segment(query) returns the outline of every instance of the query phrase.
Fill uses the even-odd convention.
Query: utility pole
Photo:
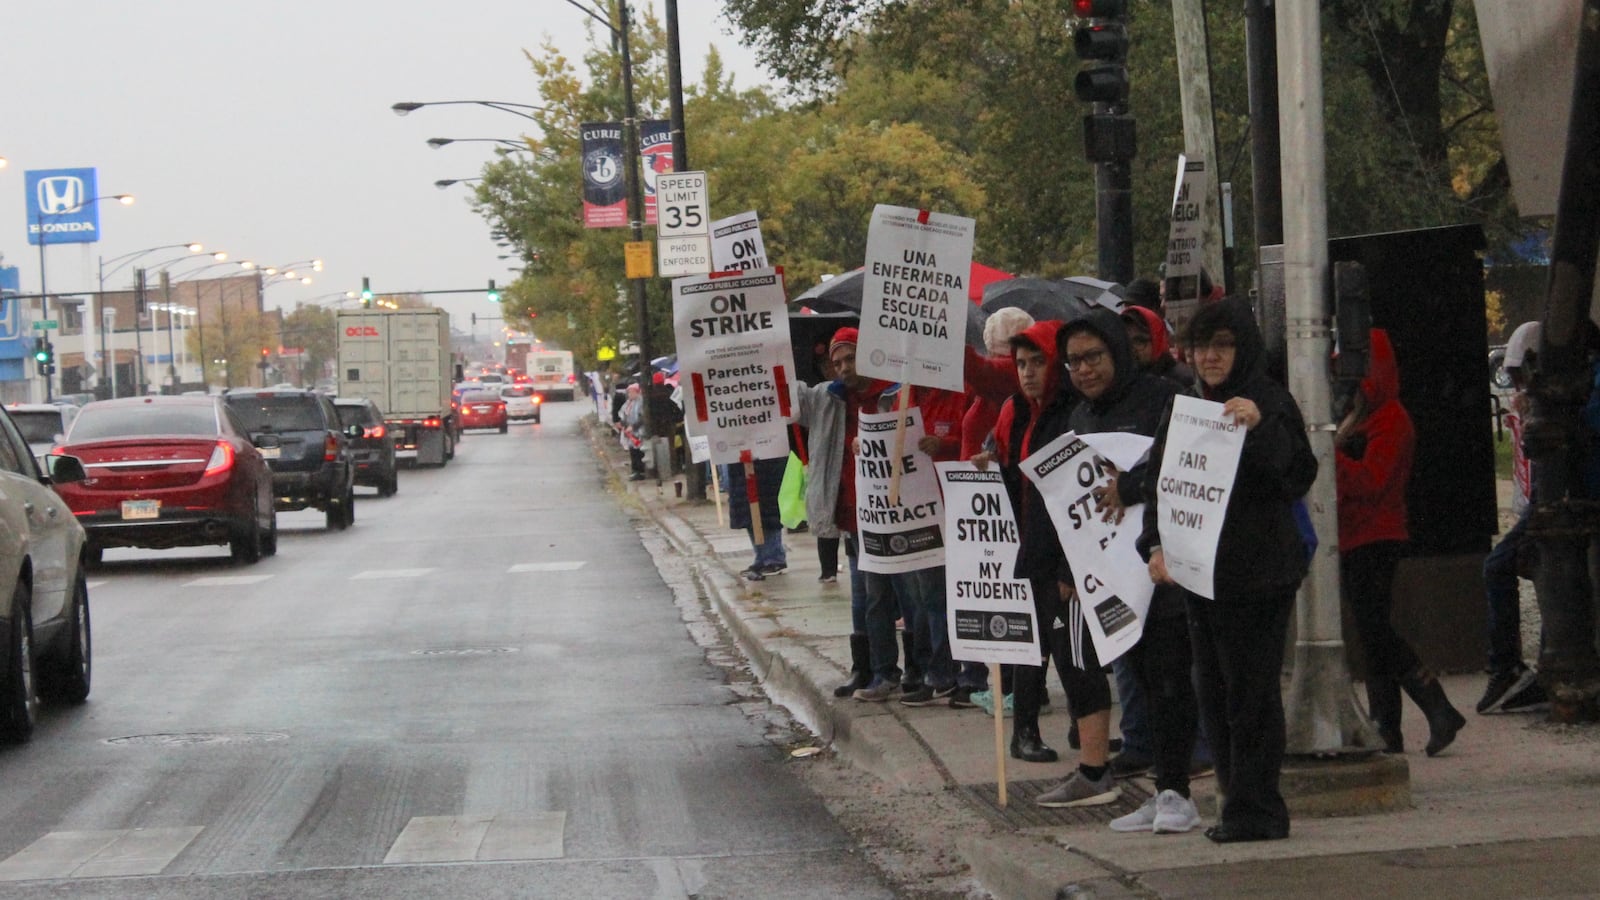
[[[1173,0],[1173,14],[1185,151],[1186,158],[1204,160],[1210,176],[1201,206],[1201,261],[1216,283],[1224,284],[1231,293],[1234,286],[1225,282],[1224,273],[1220,197],[1221,162],[1216,151],[1214,112],[1204,0]]]
[[[1135,120],[1128,113],[1129,82],[1126,61],[1129,46],[1127,0],[1073,0],[1073,13],[1080,19],[1074,30],[1075,54],[1087,64],[1076,76],[1073,88],[1078,99],[1092,104],[1092,113],[1084,118],[1085,149],[1087,158],[1096,165],[1097,272],[1101,279],[1126,284],[1134,278],[1131,162],[1136,154]]]
[[[1328,363],[1331,351],[1331,325],[1327,309],[1328,267],[1325,139],[1320,14],[1316,0],[1288,0],[1277,21],[1283,103],[1280,114],[1286,194],[1284,205],[1284,266],[1290,390],[1298,402],[1318,464],[1318,476],[1305,500],[1320,542],[1297,599],[1293,670],[1286,716],[1288,751],[1297,754],[1319,754],[1377,745],[1370,727],[1354,704],[1341,628],[1336,472]]]
[[[673,167],[675,171],[690,171],[684,118],[680,38],[678,24],[678,0],[666,0],[665,9],[667,32],[667,45],[671,131],[673,142]],[[706,496],[706,485],[702,473],[702,465],[694,464],[691,459],[685,467],[685,490],[689,499],[704,500]],[[683,433],[687,444],[687,428]],[[686,461],[689,455],[685,446]]]
[[[616,5],[619,22],[618,34],[622,58],[622,77],[625,99],[624,143],[628,212],[633,242],[643,242],[643,204],[638,116],[633,83],[628,10],[626,0],[620,0]],[[637,325],[641,394],[649,391],[653,380],[653,356],[645,278],[632,278],[630,282]],[[664,426],[652,412],[653,404],[646,403],[646,430],[651,437],[664,434]]]
[[[1568,134],[1559,192],[1539,357],[1531,391],[1532,413],[1524,431],[1524,444],[1533,463],[1534,505],[1526,530],[1537,546],[1535,583],[1542,619],[1541,677],[1552,700],[1550,719],[1564,724],[1600,719],[1600,657],[1596,645],[1596,586],[1591,580],[1587,554],[1600,530],[1600,501],[1588,498],[1580,476],[1588,452],[1581,415],[1592,384],[1581,323],[1590,317],[1600,239],[1600,172],[1595,161],[1600,152],[1600,38],[1595,23],[1600,23],[1600,0],[1582,0]]]

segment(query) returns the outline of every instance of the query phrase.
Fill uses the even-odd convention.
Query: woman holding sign
[[[1288,622],[1298,587],[1309,565],[1291,508],[1316,479],[1317,466],[1295,398],[1267,375],[1264,343],[1249,306],[1235,298],[1200,307],[1189,325],[1185,339],[1192,353],[1201,398],[1222,404],[1221,415],[1247,431],[1217,540],[1212,599],[1186,592],[1198,703],[1213,750],[1219,787],[1225,798],[1219,823],[1204,832],[1217,843],[1287,838],[1290,818],[1278,785],[1287,737],[1280,682]],[[1150,577],[1158,584],[1172,584],[1161,547],[1159,518],[1168,512],[1163,502],[1147,503],[1139,549],[1148,561]],[[1186,452],[1186,448],[1167,444],[1170,411],[1158,430],[1151,460]],[[1147,493],[1156,497],[1161,466],[1151,465]]]

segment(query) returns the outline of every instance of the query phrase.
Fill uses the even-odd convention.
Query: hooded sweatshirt
[[[1235,362],[1225,383],[1213,388],[1198,382],[1196,392],[1205,399],[1220,403],[1237,396],[1252,400],[1260,410],[1262,420],[1247,432],[1218,543],[1214,580],[1218,600],[1244,600],[1298,586],[1308,568],[1307,554],[1294,517],[1293,504],[1307,493],[1316,476],[1318,464],[1310,445],[1298,406],[1286,389],[1267,375],[1265,345],[1250,308],[1235,298],[1219,301],[1229,329],[1236,339]],[[1158,503],[1148,503],[1139,547],[1146,560],[1159,542]],[[1170,419],[1170,406],[1161,423],[1151,455],[1153,462],[1163,458]],[[1154,496],[1161,465],[1149,466],[1146,489]]]
[[[1107,344],[1114,366],[1113,381],[1098,398],[1081,400],[1069,416],[1069,426],[1079,435],[1105,433],[1125,433],[1154,436],[1178,388],[1175,384],[1140,367],[1133,355],[1126,327],[1116,313],[1097,307],[1082,318],[1075,320],[1060,332],[1058,338],[1063,358],[1069,337],[1081,331],[1093,333]],[[1154,498],[1147,490],[1148,459],[1119,476],[1117,483],[1119,498],[1124,506],[1133,506]],[[1184,611],[1182,590],[1162,585],[1157,587],[1152,603],[1152,615],[1164,617],[1182,615]],[[1139,529],[1141,522],[1125,519],[1124,526]]]
[[[1028,328],[1012,339],[1014,345],[1025,345],[1036,349],[1046,356],[1046,385],[1039,400],[1031,400],[1019,392],[1004,403],[995,428],[996,457],[1018,520],[1020,544],[1014,578],[1060,578],[1066,570],[1064,554],[1042,497],[1032,483],[1023,476],[1019,463],[1042,446],[1069,430],[1068,419],[1075,400],[1060,363],[1057,336],[1066,323],[1058,321],[1042,321]]]
[[[1370,367],[1360,386],[1368,414],[1355,429],[1354,451],[1337,448],[1336,459],[1340,549],[1345,552],[1376,541],[1408,541],[1406,493],[1414,458],[1415,434],[1411,419],[1399,400],[1399,375],[1393,347],[1385,331],[1372,328]]]
[[[1179,361],[1175,356],[1166,321],[1156,312],[1141,306],[1125,307],[1120,316],[1125,320],[1137,317],[1151,337],[1152,359],[1146,370],[1173,381],[1179,389],[1186,390],[1193,386],[1195,378],[1193,370]]]

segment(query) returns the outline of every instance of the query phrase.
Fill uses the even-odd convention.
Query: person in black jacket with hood
[[[1232,298],[1201,308],[1187,327],[1186,344],[1192,349],[1199,396],[1217,402],[1247,434],[1222,525],[1214,568],[1214,600],[1186,592],[1199,705],[1215,757],[1219,789],[1225,798],[1219,823],[1204,832],[1217,843],[1287,838],[1290,818],[1278,784],[1287,737],[1280,682],[1288,621],[1299,584],[1307,572],[1308,558],[1293,516],[1293,504],[1312,486],[1318,467],[1295,399],[1267,374],[1263,339],[1247,304]],[[1172,584],[1160,546],[1158,502],[1148,503],[1139,544],[1156,584]],[[1170,420],[1170,410],[1159,427],[1148,472],[1147,491],[1154,498]]]
[[[1112,821],[1111,828],[1123,832],[1187,833],[1201,821],[1189,792],[1189,772],[1198,723],[1183,589],[1163,584],[1155,589],[1141,639],[1126,654],[1148,708],[1156,760],[1156,795],[1134,812]],[[1075,434],[1125,433],[1154,436],[1178,388],[1172,381],[1144,370],[1134,352],[1126,325],[1116,312],[1096,308],[1060,332],[1061,352],[1074,388],[1082,398],[1068,419]],[[1097,508],[1109,521],[1121,522],[1125,509],[1154,499],[1147,482],[1148,459],[1116,477],[1112,485],[1095,490]],[[1109,779],[1111,774],[1083,767],[1056,789],[1038,798],[1041,806],[1067,805],[1073,797],[1085,793],[1093,778]],[[1079,720],[1086,747],[1091,734],[1105,736],[1109,725],[1109,710],[1093,728]],[[1082,619],[1075,596],[1067,604],[1069,622]],[[1126,527],[1137,528],[1143,523],[1130,521]]]

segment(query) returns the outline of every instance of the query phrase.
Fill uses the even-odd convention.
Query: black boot
[[[1029,762],[1042,763],[1058,761],[1058,753],[1043,742],[1039,729],[1036,715],[1030,716],[1017,712],[1014,722],[1013,735],[1010,746],[1010,756]]]
[[[917,665],[914,651],[915,647],[915,635],[908,629],[900,632],[901,642],[905,663],[901,686],[904,693],[913,693],[922,686],[922,673]]]
[[[1370,674],[1367,683],[1368,709],[1383,744],[1384,752],[1394,754],[1404,753],[1403,736],[1401,729],[1401,707],[1400,684],[1391,677]]]
[[[850,641],[852,663],[849,680],[834,690],[834,696],[838,698],[850,697],[856,690],[867,687],[871,680],[870,646],[868,636],[864,634],[851,634]]]
[[[1458,732],[1466,723],[1465,718],[1453,707],[1435,676],[1420,668],[1400,681],[1407,694],[1425,714],[1430,727],[1430,737],[1425,749],[1427,756],[1433,757],[1450,745]]]

